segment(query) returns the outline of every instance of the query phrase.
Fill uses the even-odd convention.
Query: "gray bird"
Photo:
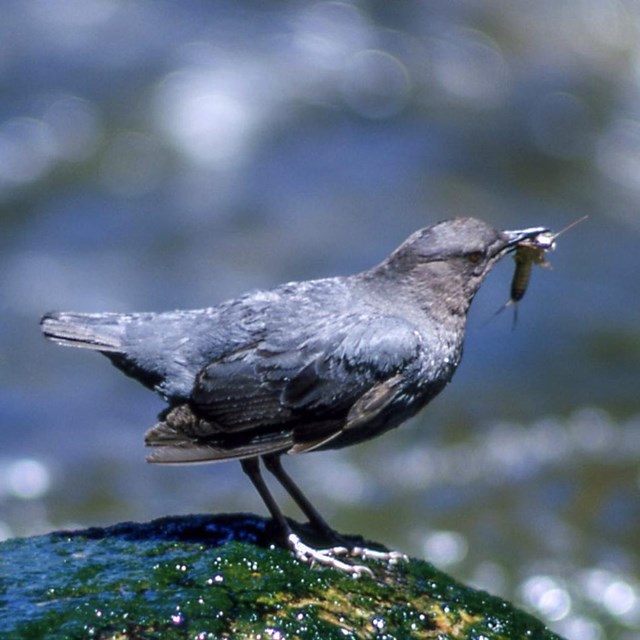
[[[281,455],[344,447],[375,437],[413,416],[447,385],[460,362],[468,309],[476,292],[494,264],[524,241],[533,241],[548,228],[539,227],[516,231],[500,231],[474,218],[455,218],[417,231],[376,267],[355,275],[284,284],[272,289],[252,292],[214,307],[158,313],[48,313],[41,321],[44,336],[60,344],[100,351],[124,372],[160,394],[169,405],[144,440],[153,450],[147,458],[151,463],[195,463],[238,459],[279,526],[286,544],[304,561],[325,564],[354,573],[365,572],[366,568],[341,561],[337,556],[347,554],[390,559],[398,556],[342,545],[322,550],[307,545],[293,532],[262,478],[259,459],[294,499],[316,530],[333,541],[339,538],[281,467]]]

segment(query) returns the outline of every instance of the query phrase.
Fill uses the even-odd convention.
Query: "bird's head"
[[[548,231],[547,227],[537,227],[513,231],[500,231],[480,220],[472,218],[456,218],[438,223],[415,232],[378,267],[395,281],[409,287],[428,302],[435,296],[446,304],[451,312],[465,314],[475,294],[494,264],[517,247],[518,243]]]

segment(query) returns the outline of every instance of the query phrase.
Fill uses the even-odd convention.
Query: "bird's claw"
[[[408,556],[402,552],[391,550],[393,551],[383,551],[362,547],[354,547],[350,549],[350,555],[364,559],[372,559],[385,562],[391,565],[399,564],[398,562],[408,562]]]
[[[349,556],[366,560],[371,559],[386,562],[390,565],[408,561],[408,556],[398,551],[383,551],[361,547],[336,546],[323,549],[316,549],[306,544],[295,534],[290,533],[287,540],[297,559],[312,566],[318,564],[330,567],[351,574],[355,577],[363,575],[373,576],[373,571],[368,567],[363,565],[351,564],[340,559],[340,556]]]
[[[295,534],[290,533],[287,539],[288,544],[294,553],[297,559],[311,566],[318,564],[336,569],[350,574],[354,577],[359,577],[363,575],[367,575],[373,578],[373,571],[369,568],[363,565],[355,565],[342,561],[337,557],[350,554],[351,550],[344,546],[340,546],[323,549],[316,549],[307,545]]]

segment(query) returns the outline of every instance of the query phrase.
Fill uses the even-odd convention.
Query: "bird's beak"
[[[502,231],[502,235],[505,243],[500,251],[500,253],[508,252],[514,249],[522,241],[535,238],[541,234],[550,232],[550,229],[546,227],[534,227],[521,230]]]

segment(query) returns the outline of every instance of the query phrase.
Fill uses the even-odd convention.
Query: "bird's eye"
[[[475,251],[467,254],[466,257],[471,263],[475,264],[481,261],[484,256],[483,252],[479,251]]]

